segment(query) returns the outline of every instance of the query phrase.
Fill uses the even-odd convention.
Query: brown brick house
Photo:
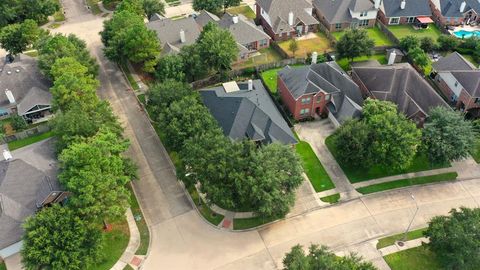
[[[450,103],[458,109],[462,111],[467,111],[476,116],[480,116],[480,69],[476,68],[458,53],[454,52],[433,64],[433,68],[436,73],[435,81]]]
[[[326,62],[328,63],[315,64],[298,68],[288,66],[278,72],[278,90],[283,102],[296,120],[299,120],[311,118],[318,114],[328,114],[333,123],[337,126],[344,122],[346,119],[357,117],[361,115],[361,107],[363,103],[363,99],[359,88],[341,68],[336,62]]]
[[[313,0],[312,4],[313,4],[315,14],[320,21],[330,32],[343,30],[348,28],[365,27],[373,27],[376,21],[378,6],[377,6],[369,0],[351,0],[335,1]],[[379,5],[379,1],[377,1],[376,5]]]
[[[423,25],[434,22],[431,20],[432,12],[429,4],[429,0],[375,0],[380,2],[378,14],[378,20],[387,25],[410,24],[423,24]]]
[[[429,0],[430,7],[431,7],[434,19],[444,26],[452,25],[456,26],[461,24],[475,22],[480,23],[480,1],[476,0]]]
[[[311,4],[305,0],[256,0],[256,20],[260,23],[267,34],[275,41],[286,40],[306,34],[310,32],[316,32],[319,22],[313,17],[313,8]]]

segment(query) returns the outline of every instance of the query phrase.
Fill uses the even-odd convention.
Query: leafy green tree
[[[431,162],[443,164],[452,161],[460,160],[469,156],[469,152],[474,142],[475,135],[471,121],[466,121],[461,113],[452,110],[444,107],[436,107],[431,110],[423,131],[423,144],[426,149]]]
[[[3,0],[5,1],[0,1],[0,28],[7,25],[7,24],[15,22],[15,20],[17,16],[18,0]]]
[[[480,257],[478,255],[480,244],[480,208],[471,209],[462,207],[460,210],[454,209],[450,210],[450,216],[435,216],[428,224],[428,228],[423,234],[431,240],[426,246],[436,254],[438,259],[446,269],[459,270],[471,270],[478,269],[480,262]]]
[[[367,99],[364,104],[363,111],[365,121],[371,131],[371,140],[370,151],[373,161],[378,164],[391,167],[394,169],[402,169],[408,167],[415,156],[420,145],[421,132],[412,121],[409,120],[402,114],[397,113],[397,106],[391,102],[371,99]]]
[[[39,55],[39,62],[38,60],[39,67],[45,75],[52,79],[53,78],[50,70],[58,58],[73,57],[88,70],[88,74],[95,76],[98,74],[98,66],[94,58],[91,57],[89,51],[87,50],[85,42],[74,35],[65,36],[60,34],[57,34],[53,36],[48,35],[41,38],[37,44],[37,47]]]
[[[161,82],[165,81],[169,79],[173,79],[179,81],[184,81],[185,77],[184,70],[187,69],[184,65],[182,56],[176,55],[167,55],[159,59],[156,67],[155,78]]]
[[[421,42],[418,37],[417,37],[413,35],[409,35],[400,39],[400,44],[399,44],[402,49],[408,52],[409,51],[414,48],[416,48],[421,46]]]
[[[440,35],[437,40],[437,41],[439,45],[439,49],[443,51],[453,51],[459,44],[459,39],[452,35]]]
[[[309,248],[308,256],[303,250],[302,246],[298,245],[294,246],[289,253],[287,253],[283,260],[284,270],[357,270],[375,270],[377,269],[372,263],[363,261],[362,258],[354,254],[340,257],[329,251],[327,247],[312,244]]]
[[[372,159],[370,151],[371,135],[370,128],[364,121],[356,120],[351,120],[346,122],[337,129],[335,133],[334,140],[335,147],[337,150],[339,160],[355,167],[369,167],[372,163]]]
[[[420,39],[420,47],[423,51],[427,52],[431,52],[435,50],[436,49],[436,45],[434,40],[430,37],[424,37]]]
[[[82,270],[98,261],[103,240],[100,230],[96,227],[75,214],[75,212],[68,207],[64,207],[56,204],[51,207],[45,208],[40,211],[35,215],[27,218],[23,226],[25,231],[21,253],[23,266],[28,270],[48,269],[57,270],[69,269],[72,270]]]
[[[143,17],[145,13],[144,6],[144,0],[123,0],[117,5],[116,10],[116,12],[127,11],[135,14],[139,16]]]
[[[191,82],[203,77],[207,74],[208,70],[206,70],[197,45],[190,45],[189,46],[185,46],[181,48],[179,55],[181,57],[184,68],[183,72],[187,81]]]
[[[19,114],[15,114],[10,118],[12,126],[16,131],[20,131],[24,129],[28,126],[24,118],[23,117],[18,115]]]
[[[151,19],[152,16],[156,14],[164,14],[165,12],[165,5],[163,1],[159,0],[143,0],[143,9],[148,19]]]
[[[103,26],[103,31],[100,32],[102,43],[107,47],[111,47],[110,42],[114,39],[115,35],[130,26],[133,25],[143,24],[143,20],[141,16],[127,10],[121,11],[123,10],[116,10],[115,14],[111,19],[104,21]]]
[[[152,108],[155,115],[161,114],[165,112],[173,102],[179,101],[183,98],[190,95],[194,94],[189,84],[170,79],[158,84],[156,84],[150,87],[147,94],[148,98],[148,105]]]
[[[67,110],[75,104],[81,103],[84,109],[91,109],[96,106],[98,99],[96,95],[96,91],[99,85],[99,82],[92,75],[88,74],[88,69],[72,57],[68,57],[64,58],[59,58],[54,64],[51,69],[51,75],[55,80],[53,85],[50,90],[53,97],[52,106],[55,110],[59,109],[63,111]]]
[[[16,9],[16,16],[17,22],[21,22],[27,19],[31,19],[36,21],[38,23],[43,23],[47,22],[48,16],[52,15],[61,8],[56,0],[21,0],[13,2],[17,4]]]
[[[293,40],[292,38],[289,44],[289,50],[292,52],[293,56],[294,58],[295,56],[296,51],[298,51],[299,47],[298,49],[298,44],[296,40],[296,39],[293,38]]]
[[[408,52],[409,57],[410,57],[415,65],[423,69],[429,65],[430,64],[430,60],[427,54],[419,47],[417,47],[410,49]]]
[[[33,20],[28,19],[21,23],[11,24],[0,29],[0,46],[14,56],[21,53],[27,49],[27,47],[35,43],[39,37],[40,33],[37,23]]]
[[[193,9],[196,11],[206,10],[210,12],[218,12],[223,6],[223,0],[194,0],[193,3]]]
[[[203,30],[197,42],[198,44],[198,49],[201,57],[208,67],[218,72],[224,72],[230,69],[232,62],[236,60],[239,52],[236,41],[228,30],[221,29],[216,25],[210,22]]]
[[[73,194],[69,199],[69,206],[73,207],[78,214],[84,219],[98,222],[104,219],[111,218],[117,218],[123,215],[128,205],[129,196],[125,186],[130,180],[125,174],[125,167],[124,159],[120,156],[128,147],[128,142],[118,137],[118,135],[107,130],[101,129],[96,135],[82,142],[74,143],[64,150],[59,157],[61,172],[58,177],[60,182]]]
[[[365,55],[370,56],[374,47],[374,41],[370,38],[369,38],[366,30],[354,28],[347,30],[337,43],[336,46],[337,53],[339,58],[349,58],[352,62],[355,57]]]

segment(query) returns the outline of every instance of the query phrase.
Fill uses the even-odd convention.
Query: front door
[[[297,36],[301,36],[303,32],[303,26],[302,25],[298,25],[296,28]]]

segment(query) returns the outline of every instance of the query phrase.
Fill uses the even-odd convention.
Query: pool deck
[[[455,32],[460,31],[475,32],[480,33],[480,26],[474,26],[467,25],[463,26],[458,26],[453,29],[454,30],[449,30],[450,34],[456,36],[454,33]]]

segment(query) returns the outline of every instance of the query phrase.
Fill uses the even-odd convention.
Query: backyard
[[[401,170],[392,170],[391,168],[377,164],[369,168],[360,168],[352,166],[348,164],[343,163],[337,158],[338,156],[337,150],[334,144],[334,137],[333,135],[326,138],[325,142],[328,148],[339,164],[351,183],[355,183],[373,179],[402,174],[423,171],[448,167],[450,167],[450,164],[431,164],[428,160],[426,154],[422,153],[417,153],[417,154],[409,167],[405,169]]]
[[[439,270],[443,269],[438,262],[435,254],[422,245],[418,247],[391,254],[384,257],[385,260],[392,270]]]
[[[377,27],[372,27],[374,28],[367,28],[366,30],[369,38],[373,39],[376,47],[385,46],[392,46],[393,42]],[[333,32],[331,33],[335,38],[338,41],[345,33],[345,31],[339,31],[337,32]]]
[[[258,51],[258,55],[252,56],[248,59],[245,61],[237,63],[232,66],[233,69],[239,69],[258,66],[259,65],[276,62],[282,60],[282,56],[276,51],[270,47],[269,48],[265,48]]]
[[[353,63],[357,62],[361,62],[371,60],[377,60],[381,65],[387,64],[387,60],[385,54],[374,54],[370,56],[363,56],[357,57],[353,59]],[[341,68],[346,71],[351,70],[350,59],[344,58],[343,58],[336,61]]]
[[[283,66],[282,68],[278,68],[266,70],[260,73],[263,80],[267,86],[268,90],[273,94],[276,94],[277,92],[277,72],[283,69]],[[298,65],[291,65],[291,67],[301,67],[305,65],[300,64],[296,64]]]
[[[308,34],[313,38],[303,39],[297,40],[298,49],[295,53],[295,57],[302,58],[306,57],[313,52],[317,52],[319,54],[323,54],[323,53],[332,51],[332,48],[328,39],[323,33],[312,33]],[[290,57],[294,57],[293,53],[291,52],[289,48],[291,40],[286,40],[288,41],[283,41],[278,43],[279,47]]]
[[[10,151],[12,151],[25,146],[44,140],[53,136],[54,136],[53,131],[49,131],[47,132],[31,136],[24,139],[8,142],[8,147]]]
[[[241,14],[248,18],[253,20],[256,16],[253,10],[247,5],[243,5],[235,7],[234,7],[227,9],[227,12],[231,14],[236,15]]]
[[[429,24],[428,28],[426,29],[415,29],[410,25],[392,25],[388,26],[388,29],[399,39],[409,35],[413,35],[420,39],[421,38],[426,37],[430,37],[436,42],[437,38],[442,34],[441,32],[435,24]]]

